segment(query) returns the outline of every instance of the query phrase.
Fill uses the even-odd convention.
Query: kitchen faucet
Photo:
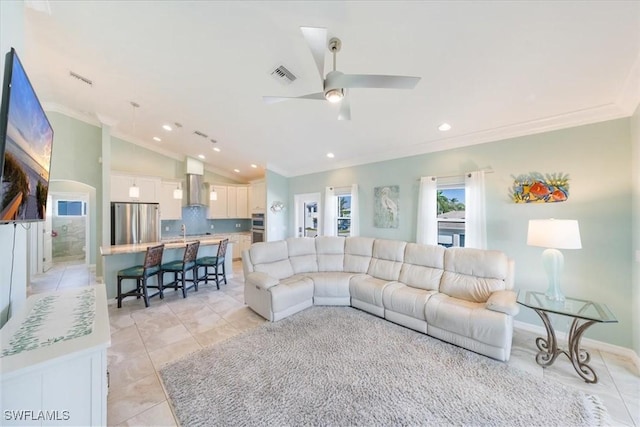
[[[186,243],[186,226],[187,225],[183,224],[181,226],[181,231],[183,235],[183,239]]]

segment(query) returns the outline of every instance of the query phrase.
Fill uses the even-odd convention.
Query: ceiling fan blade
[[[336,77],[335,84],[343,88],[379,88],[402,89],[413,89],[421,79],[420,77],[380,75],[353,74],[344,74]]]
[[[348,92],[347,90],[344,90],[344,96],[341,102],[340,110],[339,111],[338,120],[343,120],[347,121],[351,120],[351,116],[350,103],[349,99]]]
[[[327,50],[327,32],[326,28],[308,27],[300,27],[311,52],[319,72],[321,80],[324,80],[324,68],[325,54]]]
[[[321,100],[325,100],[324,93],[320,92],[321,93],[315,93],[301,96],[297,97],[289,97],[267,96],[263,96],[263,101],[267,104],[273,104],[278,102],[285,101],[293,99],[304,99]]]

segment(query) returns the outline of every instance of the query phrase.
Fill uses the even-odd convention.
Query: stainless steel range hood
[[[203,181],[203,175],[191,174],[187,173],[186,176],[186,206],[208,206],[208,202],[209,202],[207,186]]]

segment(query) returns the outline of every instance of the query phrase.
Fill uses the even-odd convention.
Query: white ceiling
[[[63,111],[90,120],[114,121],[112,134],[181,159],[204,154],[206,168],[242,181],[260,177],[266,167],[287,177],[616,118],[631,115],[640,100],[640,1],[625,1],[401,2],[365,1],[349,2],[95,1],[51,1],[49,14],[26,9],[26,52],[19,53],[43,104],[49,109]],[[344,42],[336,68],[346,73],[422,76],[415,90],[351,89],[352,121],[337,121],[338,106],[314,100],[296,100],[265,106],[262,95],[298,96],[323,90],[316,66],[298,27],[303,26],[325,27]],[[282,63],[299,78],[287,87],[270,77],[271,70]],[[210,141],[192,134],[196,129],[218,141],[219,153],[214,152]],[[69,76],[69,70],[93,80],[92,88]],[[184,126],[171,132],[162,131],[162,124],[178,122]],[[444,134],[437,129],[443,121],[454,127]],[[130,101],[141,105],[134,114]],[[330,71],[330,58],[327,53],[325,68]],[[335,159],[325,157],[328,151],[335,153]]]

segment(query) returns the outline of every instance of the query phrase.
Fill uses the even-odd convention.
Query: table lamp
[[[527,245],[548,248],[543,251],[542,258],[542,262],[548,278],[549,286],[545,294],[548,299],[556,301],[564,301],[565,297],[560,288],[560,284],[559,279],[564,266],[564,256],[558,249],[581,249],[581,241],[578,220],[571,220],[546,219],[542,220],[529,220]]]

